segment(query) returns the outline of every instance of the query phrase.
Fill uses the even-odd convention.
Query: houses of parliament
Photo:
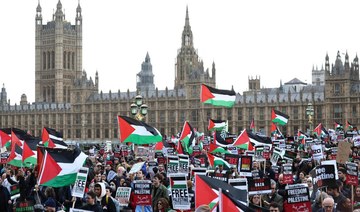
[[[279,86],[275,88],[261,88],[260,77],[248,77],[248,90],[241,94],[237,93],[235,106],[231,108],[216,107],[200,103],[200,88],[202,83],[216,88],[216,77],[217,71],[214,62],[211,68],[205,69],[193,44],[193,34],[191,28],[188,9],[186,7],[185,24],[182,32],[180,48],[176,57],[174,89],[160,90],[155,87],[150,55],[144,52],[145,58],[141,65],[141,71],[136,74],[137,78],[136,91],[111,91],[107,93],[99,92],[99,86],[100,75],[97,71],[94,78],[88,76],[82,67],[82,9],[79,3],[76,9],[75,25],[66,21],[61,2],[58,1],[52,20],[44,24],[42,17],[42,10],[40,2],[36,8],[35,27],[35,102],[31,103],[27,101],[27,96],[23,94],[19,105],[10,105],[4,85],[1,91],[0,98],[0,128],[14,127],[26,130],[36,136],[40,136],[43,126],[53,128],[63,133],[65,140],[82,141],[118,141],[119,133],[117,119],[117,115],[131,116],[130,107],[136,95],[141,94],[150,109],[144,121],[150,125],[155,127],[164,135],[174,135],[180,132],[186,119],[197,131],[206,132],[209,118],[228,120],[230,132],[237,134],[242,130],[249,127],[250,122],[254,119],[256,128],[269,136],[272,109],[276,109],[290,116],[288,124],[280,128],[283,134],[294,135],[299,129],[304,131],[313,129],[318,123],[322,123],[326,128],[334,128],[334,122],[345,123],[346,119],[356,127],[360,122],[360,95],[359,62],[357,56],[351,61],[347,52],[343,61],[339,52],[334,63],[330,63],[329,55],[325,55],[325,63],[322,68],[312,68],[312,84],[307,84],[295,78],[287,83],[279,82]],[[306,111],[309,104],[313,105],[314,113],[310,124]]]

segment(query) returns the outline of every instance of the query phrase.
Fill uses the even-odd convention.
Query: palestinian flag
[[[14,166],[21,167],[23,166],[23,162],[22,158],[23,152],[23,147],[25,138],[28,136],[26,132],[22,130],[16,128],[12,128],[11,131],[11,149],[9,157],[7,163]]]
[[[118,120],[120,135],[120,142],[129,142],[140,145],[154,143],[163,141],[162,140],[162,136],[159,131],[155,128],[150,126],[143,122],[124,116],[118,116]]]
[[[227,153],[231,154],[230,153],[229,151],[224,149],[225,148],[220,147],[213,143],[210,143],[209,150],[210,153]]]
[[[203,175],[196,174],[198,175],[195,175],[195,208],[199,207],[201,205],[208,205],[212,212],[214,208],[215,209],[218,204],[219,200],[218,195],[218,191],[215,186],[214,190],[211,185],[209,185],[207,181],[209,180],[207,176],[206,176],[205,180],[199,177]],[[217,180],[213,178],[209,179],[215,180]]]
[[[334,123],[335,130],[343,130],[343,125],[339,123],[336,121]]]
[[[11,144],[11,128],[3,128],[1,129],[0,130],[0,147],[4,147],[5,146],[6,148],[10,148]]]
[[[224,130],[222,131],[214,131],[214,143],[217,145],[222,147],[226,147],[233,146],[235,135],[229,133]]]
[[[351,125],[349,121],[346,121],[346,129],[352,131],[354,127],[353,127],[352,123]]]
[[[250,130],[255,131],[255,125],[254,118],[253,118],[250,124],[250,128],[249,126]]]
[[[54,129],[46,127],[44,127],[42,133],[42,140],[43,144],[45,147],[54,148],[65,148],[65,150],[68,146],[63,140],[63,135],[62,133],[57,131]]]
[[[210,166],[212,166],[214,168],[220,165],[222,165],[225,171],[226,170],[230,170],[232,168],[231,164],[230,164],[226,161],[223,159],[219,157],[214,156],[211,154],[207,153],[208,158]]]
[[[236,94],[234,90],[222,90],[213,88],[204,84],[202,84],[201,89],[201,102],[205,103],[206,104],[210,104],[216,106],[220,106],[231,107],[235,104]]]
[[[269,146],[270,149],[272,149],[272,143],[271,138],[267,137],[260,136],[253,133],[249,130],[246,130],[246,131],[251,143],[254,147],[257,146]]]
[[[71,184],[75,183],[76,177],[79,170],[83,165],[87,157],[78,147],[72,150],[68,149],[61,149],[43,148],[42,162],[40,164],[39,171],[38,184],[46,186],[57,187],[67,186]]]
[[[196,140],[195,136],[195,132],[191,125],[186,121],[185,121],[180,135],[179,142],[182,142],[184,145],[184,149],[186,153],[192,154],[193,151],[192,148],[195,144]]]
[[[286,125],[288,121],[289,117],[289,116],[277,110],[273,109],[272,110],[272,114],[271,116],[272,122],[277,123],[280,125]]]
[[[323,127],[322,123],[319,123],[317,127],[313,130],[314,134],[315,134],[319,137],[323,136],[328,135],[328,134],[327,130]]]
[[[250,139],[245,129],[241,132],[241,133],[236,139],[233,145],[234,146],[236,146],[242,149],[249,150],[249,151],[253,151],[254,149],[253,145],[251,144]]]
[[[185,175],[181,175],[183,176],[170,176],[170,183],[171,189],[187,189],[187,180]]]
[[[184,154],[183,146],[182,145],[180,139],[177,144],[177,146],[176,150],[178,154]]]
[[[223,120],[219,120],[209,119],[208,130],[211,131],[211,130],[222,131],[222,130],[227,128],[227,121]]]
[[[303,138],[308,138],[308,137],[305,133],[300,130],[298,130],[298,135],[297,133],[298,139],[299,140]]]
[[[31,136],[27,136],[29,137],[25,138],[24,143],[22,155],[22,160],[25,167],[27,167],[32,166],[37,164],[37,146],[41,140],[40,138],[33,137]]]
[[[211,209],[215,209],[215,206],[219,205],[219,188],[220,188],[224,191],[228,191],[228,192],[234,200],[243,202],[247,202],[247,191],[245,190],[241,190],[237,189],[223,181],[203,175],[196,175],[195,178],[195,209],[199,206],[204,204],[209,205]],[[232,211],[230,210],[225,210],[228,211]]]
[[[221,192],[219,192],[220,198],[219,197],[220,204],[219,202],[220,210],[220,211],[227,212],[225,211],[238,212],[250,212],[254,211],[250,209],[250,208],[243,204],[229,193],[228,191],[224,190],[221,189]]]
[[[279,138],[279,139],[283,139],[284,137],[283,135],[275,123],[271,122],[271,137],[274,137],[275,139],[275,140]]]

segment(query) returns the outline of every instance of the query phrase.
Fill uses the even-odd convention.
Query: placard
[[[81,167],[78,172],[77,175],[74,186],[72,192],[72,196],[75,197],[83,198],[86,186],[87,178],[88,174],[88,170],[90,170],[86,167]]]
[[[118,187],[115,195],[115,200],[116,198],[119,202],[121,207],[122,206],[128,206],[129,202],[129,200],[131,193],[131,188],[129,187]]]
[[[167,177],[168,177],[172,174],[178,173],[179,169],[179,160],[178,156],[172,156],[168,155],[167,158]]]
[[[189,173],[189,156],[187,155],[180,154],[178,155],[179,161],[179,165],[178,172],[181,173],[182,173],[186,175]]]
[[[186,175],[182,174],[174,174],[170,176],[171,196],[172,203],[173,207],[173,209],[182,210],[186,210],[190,209],[190,201],[188,193],[187,182],[187,180]]]
[[[241,156],[240,161],[240,163],[238,167],[238,171],[240,176],[251,177],[252,175],[252,171],[251,173],[252,167],[252,157],[250,156]]]
[[[323,152],[322,145],[313,145],[311,146],[312,152],[312,156],[314,160],[321,161],[319,160],[323,159]]]
[[[33,212],[34,210],[34,202],[32,201],[16,201],[15,208],[16,206],[16,210],[14,211],[18,212],[16,211],[23,212]]]
[[[205,168],[192,168],[191,174],[194,178],[197,174],[200,175],[206,175],[207,173],[207,169]]]
[[[350,149],[351,151],[351,146],[352,144],[345,141],[340,141],[338,144],[338,150],[336,160],[337,163],[345,164],[346,160],[347,162],[349,158]]]
[[[151,182],[150,180],[135,180],[134,183],[134,201],[136,205],[152,205],[151,188],[152,183]]]
[[[20,197],[20,189],[19,184],[15,184],[10,186],[10,190],[11,200],[15,199]]]
[[[335,169],[333,165],[320,165],[315,168],[315,169],[317,185],[319,188],[324,187],[331,185],[335,185],[336,184],[335,173]]]
[[[228,162],[228,163],[234,167],[238,167],[239,165],[239,158],[241,157],[240,155],[228,154],[226,153],[224,157],[224,160]]]
[[[228,173],[224,173],[212,172],[208,172],[208,176],[212,178],[217,179],[219,180],[227,183],[229,178],[228,177]]]
[[[0,163],[3,164],[7,163],[8,158],[10,154],[9,152],[2,152],[4,153],[0,153]]]
[[[308,187],[304,186],[300,186],[302,187],[290,188],[286,188],[286,200],[287,200],[284,205],[284,211],[309,211],[310,208],[311,210],[311,204],[309,195],[309,191]]]
[[[347,162],[346,165],[347,172],[346,179],[346,184],[349,185],[357,186],[359,184],[358,175],[358,164],[354,163]]]
[[[270,180],[270,178],[260,178],[258,179],[248,178],[248,191],[249,195],[253,195],[257,194],[259,195],[263,194],[267,194],[271,193]]]
[[[292,184],[293,182],[292,164],[283,164],[283,183],[286,184]]]

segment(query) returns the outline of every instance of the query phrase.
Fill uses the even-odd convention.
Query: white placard
[[[76,197],[83,198],[86,186],[88,172],[88,168],[86,167],[81,167],[77,174],[77,175],[74,186],[72,192],[72,196]]]

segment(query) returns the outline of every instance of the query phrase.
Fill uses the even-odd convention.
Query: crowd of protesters
[[[16,211],[16,202],[31,201],[35,203],[33,211],[69,211],[71,207],[92,211],[151,211],[160,212],[175,211],[172,206],[171,195],[169,195],[169,179],[166,173],[166,165],[159,164],[151,170],[147,167],[141,169],[135,173],[129,174],[132,167],[136,163],[149,160],[149,157],[138,157],[130,149],[126,156],[116,155],[111,152],[105,153],[99,146],[94,148],[84,164],[89,170],[84,198],[72,198],[72,185],[58,188],[39,186],[37,182],[37,167],[29,168],[18,168],[5,164],[1,164],[0,193],[0,212]],[[304,160],[296,150],[298,154],[292,162],[293,184],[306,184],[309,189],[309,194],[312,206],[306,211],[339,211],[343,212],[352,211],[352,207],[360,210],[360,185],[353,189],[346,182],[346,169],[344,164],[337,164],[338,176],[337,182],[323,190],[313,190],[313,184],[314,180],[310,173],[317,165],[314,160]],[[260,195],[251,195],[248,200],[249,206],[253,211],[285,211],[283,205],[286,195],[282,171],[278,172],[273,169],[270,160],[265,160],[265,163],[253,162],[252,170],[258,170],[261,178],[271,178],[271,193]],[[152,204],[144,207],[135,205],[133,189],[127,206],[119,206],[119,201],[114,197],[118,187],[133,187],[134,180],[151,180],[153,186],[151,192]],[[193,188],[193,182],[189,176],[187,184],[191,207],[191,211],[211,211],[207,205],[202,205],[195,209],[195,194]],[[358,148],[353,145],[348,160],[360,164],[360,153]],[[13,201],[10,195],[11,185],[19,184],[20,196]],[[240,177],[237,169],[227,170],[229,179]],[[330,141],[323,145],[326,150],[337,146],[337,142]],[[280,168],[285,161],[280,158],[277,164]],[[331,152],[325,151],[324,158],[329,158]],[[215,170],[222,172],[223,166],[218,166]],[[108,174],[113,171],[117,174]]]

